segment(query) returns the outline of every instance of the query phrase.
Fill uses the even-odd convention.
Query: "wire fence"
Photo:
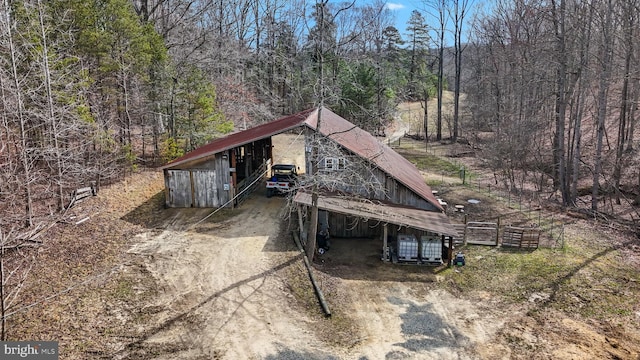
[[[466,164],[453,156],[449,149],[445,148],[438,143],[432,144],[430,143],[421,148],[426,154],[438,157],[453,165],[447,170],[442,170],[431,175],[429,182],[432,187],[445,186],[463,186],[478,193],[479,197],[484,196],[506,205],[506,210],[485,217],[471,213],[465,213],[465,221],[492,221],[500,224],[500,237],[505,226],[535,227],[539,229],[541,233],[540,246],[556,248],[563,248],[565,244],[565,222],[563,218],[551,212],[545,211],[543,206],[550,194],[536,191],[524,191],[520,189],[510,189],[503,184],[497,183],[494,175],[483,175],[470,170]],[[393,148],[401,147],[405,139],[400,139],[388,143]],[[451,214],[456,212],[455,206],[448,210]]]

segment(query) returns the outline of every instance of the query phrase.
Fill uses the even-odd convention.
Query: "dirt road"
[[[277,219],[283,199],[253,196],[233,218],[219,223],[206,223],[193,229],[180,229],[193,219],[172,218],[172,227],[157,233],[140,234],[140,242],[129,251],[147,257],[146,266],[161,286],[161,294],[151,306],[166,309],[157,315],[156,331],[151,331],[144,342],[163,349],[170,344],[170,352],[155,358],[177,359],[210,358],[240,359],[263,358],[288,348],[308,347],[311,337],[305,327],[303,315],[290,316],[288,293],[282,287],[281,272],[299,260],[293,246],[278,242],[279,228]]]
[[[349,291],[350,302],[333,305],[343,308],[359,332],[353,335],[351,348],[335,347],[316,337],[315,330],[334,320],[312,318],[302,309],[297,307],[284,278],[289,270],[302,271],[300,256],[287,236],[283,236],[277,220],[285,200],[254,195],[231,218],[215,223],[208,222],[191,229],[187,224],[193,221],[193,213],[176,211],[167,221],[167,229],[140,234],[136,245],[129,252],[146,258],[145,265],[160,287],[159,295],[147,308],[160,309],[154,318],[154,322],[138,345],[136,354],[158,359],[192,359],[196,358],[253,359],[365,358],[370,359],[404,358],[423,359],[450,359],[471,358],[478,353],[479,345],[487,342],[500,326],[499,320],[481,313],[476,307],[441,290],[431,291],[428,283],[414,282],[378,281],[345,278],[339,280],[340,286]]]

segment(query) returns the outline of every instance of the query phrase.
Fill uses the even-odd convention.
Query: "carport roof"
[[[305,121],[316,109],[311,109],[273,121],[259,125],[249,129],[231,134],[222,138],[216,139],[211,142],[192,151],[172,161],[161,167],[161,169],[173,168],[191,161],[196,160],[255,141],[263,139],[300,127]]]
[[[411,228],[427,231],[449,236],[460,236],[455,229],[454,229],[446,215],[440,212],[428,211],[415,208],[390,204],[368,200],[363,200],[341,196],[334,194],[321,194],[318,199],[318,208],[324,210],[337,213],[404,226]],[[305,205],[311,206],[312,202],[311,194],[300,191],[294,196],[294,202]]]

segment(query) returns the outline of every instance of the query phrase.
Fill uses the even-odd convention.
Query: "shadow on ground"
[[[250,276],[212,293],[197,304],[178,314],[170,318],[163,320],[159,325],[153,326],[143,332],[133,341],[129,343],[121,350],[112,355],[129,359],[136,358],[142,354],[146,354],[150,349],[152,350],[157,344],[149,340],[160,333],[168,331],[174,327],[189,328],[194,328],[193,323],[196,329],[199,325],[198,310],[206,306],[210,306],[227,293],[233,290],[253,283],[252,288],[253,290],[248,297],[253,295],[264,283],[267,277],[271,276],[299,261],[301,257],[294,257],[258,274]],[[224,319],[220,318],[216,320],[223,328],[231,319],[235,313],[234,311],[228,318]],[[171,347],[167,353],[176,353],[185,348],[177,348]],[[241,302],[238,307],[242,306]],[[243,302],[247,300],[246,297]]]
[[[413,263],[399,263],[385,262],[381,260],[382,243],[380,239],[358,238],[333,238],[331,242],[331,249],[322,255],[316,255],[314,266],[317,270],[332,276],[345,279],[375,281],[410,281],[431,282],[435,281],[435,276],[445,266],[417,265]]]
[[[122,217],[122,219],[130,223],[151,229],[168,229],[185,230],[190,226],[189,230],[199,232],[204,232],[208,230],[208,225],[220,222],[242,213],[245,210],[241,208],[231,209],[222,209],[218,211],[212,216],[209,215],[216,209],[208,208],[165,208],[165,196],[164,191],[160,191],[143,203]]]
[[[461,333],[453,324],[447,323],[430,303],[419,305],[407,300],[395,297],[389,297],[389,302],[395,305],[406,307],[405,313],[400,316],[402,323],[401,328],[406,340],[405,342],[394,344],[413,352],[431,351],[442,348],[452,349],[453,348],[461,348],[469,345],[470,339]]]

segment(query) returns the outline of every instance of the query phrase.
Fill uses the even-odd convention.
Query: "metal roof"
[[[310,109],[274,121],[262,124],[249,129],[231,134],[222,138],[216,139],[162,166],[161,169],[173,168],[183,164],[249,143],[276,135],[293,129],[301,126],[311,113],[317,109]]]
[[[338,143],[345,148],[361,157],[370,161],[385,172],[429,202],[439,210],[444,211],[415,165],[363,129],[359,128],[326,108],[321,108],[320,133]],[[317,109],[305,122],[307,126],[315,129],[317,125]]]
[[[442,213],[374,201],[366,201],[334,195],[326,194],[321,194],[318,199],[318,208],[327,211],[349,215],[371,220],[379,221],[436,233],[444,235],[457,237],[459,235],[448,219],[446,215]],[[294,198],[294,202],[310,206],[311,204],[311,194],[299,191]]]
[[[408,160],[377,139],[368,132],[358,127],[324,107],[311,109],[292,115],[217,139],[161,167],[161,169],[171,168],[245,144],[272,136],[304,125],[312,129],[316,129],[318,122],[318,112],[321,111],[320,133],[336,142],[353,153],[373,163],[379,168],[440,210],[444,211],[417,168]]]

